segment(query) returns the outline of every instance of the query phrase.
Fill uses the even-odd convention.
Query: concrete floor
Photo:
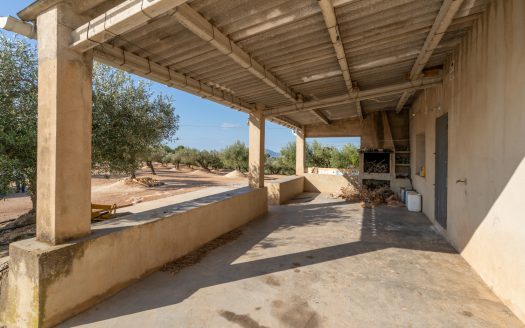
[[[373,209],[362,209],[359,204],[351,204],[332,199],[328,195],[304,194],[289,205],[271,208],[269,215],[244,227],[240,238],[212,252],[201,262],[174,275],[164,272],[157,272],[88,311],[64,323],[62,327],[241,327],[247,328],[276,327],[524,327],[520,321],[508,310],[446,241],[435,232],[427,219],[421,214],[408,212],[403,208],[380,207]]]

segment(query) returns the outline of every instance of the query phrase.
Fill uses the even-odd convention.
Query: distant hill
[[[269,154],[270,157],[273,158],[280,157],[280,153],[273,151],[269,149],[266,149],[266,153]]]

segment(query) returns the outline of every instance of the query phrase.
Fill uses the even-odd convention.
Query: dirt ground
[[[155,165],[156,175],[152,174],[149,168],[145,167],[136,172],[137,178],[150,177],[163,183],[163,185],[154,187],[148,187],[128,181],[127,177],[116,177],[92,176],[92,203],[122,206],[153,200],[215,186],[225,186],[240,187],[247,184],[247,178],[242,174],[228,170],[223,170],[211,172],[196,168],[181,167],[177,169],[172,166]],[[24,224],[14,229],[5,229],[13,220],[30,211],[32,207],[31,201],[27,194],[13,194],[0,201],[0,257],[7,255],[9,243],[21,239],[33,237],[36,230],[34,224],[30,225]],[[269,180],[280,178],[276,175],[264,177]]]
[[[125,177],[112,177],[108,179],[102,176],[94,176],[92,179],[92,202],[99,204],[115,204],[119,205],[132,204],[145,201],[153,200],[178,194],[185,193],[212,186],[237,185],[240,186],[247,183],[247,178],[243,177],[225,177],[225,175],[231,171],[226,170],[218,172],[208,172],[194,168],[181,167],[178,171],[171,166],[164,167],[159,164],[156,168],[157,175],[152,175],[148,167],[137,172],[137,178],[150,177],[160,181],[164,182],[164,185],[156,187],[147,187],[127,182]],[[31,202],[27,194],[13,194],[0,201],[0,223],[16,218],[23,214],[28,212],[31,208]]]

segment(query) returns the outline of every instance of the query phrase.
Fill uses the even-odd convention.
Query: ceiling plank
[[[438,46],[441,40],[451,23],[457,12],[460,8],[464,0],[444,0],[444,1],[421,50],[411,70],[409,78],[412,82],[415,79],[419,78],[424,68],[430,59],[434,51]],[[414,94],[414,91],[407,91],[402,94],[396,106],[396,112],[399,113],[404,107],[409,98]]]
[[[207,42],[218,50],[232,59],[243,68],[294,103],[298,102],[298,95],[282,81],[264,67],[264,65],[255,60],[252,56],[241,48],[233,41],[205,18],[187,4],[177,7],[174,17],[183,25],[203,40]]]

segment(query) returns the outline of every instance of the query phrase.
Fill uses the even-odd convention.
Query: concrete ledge
[[[268,200],[270,204],[276,205],[280,205],[292,199],[299,194],[303,193],[304,187],[304,176],[291,176],[282,178],[272,181],[266,181],[266,186],[268,190]]]
[[[10,327],[51,327],[99,302],[148,274],[156,270],[164,264],[186,254],[207,242],[252,220],[267,213],[267,188],[256,189],[242,188],[210,196],[148,210],[92,226],[92,235],[77,241],[61,245],[53,246],[30,239],[11,244],[10,251],[11,258],[7,294],[7,302],[3,305],[2,320]]]
[[[326,193],[339,194],[342,188],[348,186],[350,183],[348,179],[344,176],[333,175],[315,174],[304,174],[304,192],[315,192]]]

